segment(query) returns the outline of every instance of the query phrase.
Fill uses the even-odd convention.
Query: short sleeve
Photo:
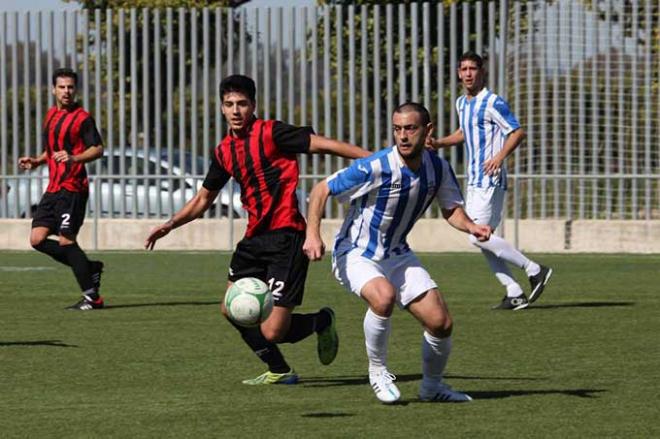
[[[362,159],[355,161],[352,165],[336,172],[327,178],[328,185],[331,194],[341,202],[347,202],[353,199],[358,198],[368,192],[371,186],[372,178],[372,173],[370,163]]]
[[[102,140],[95,123],[94,119],[90,116],[85,119],[82,123],[80,127],[80,137],[82,141],[86,148],[94,146],[98,146],[102,145]]]
[[[211,160],[210,166],[204,181],[203,182],[202,186],[210,191],[219,191],[227,182],[231,177],[231,176],[219,163],[216,156],[214,155]]]
[[[519,122],[510,110],[508,103],[505,100],[498,96],[493,104],[491,111],[490,111],[492,120],[496,123],[506,136],[520,127]]]
[[[314,131],[311,127],[305,126],[299,127],[276,121],[273,127],[273,140],[278,149],[286,153],[308,153],[310,146],[310,136],[316,133]]]
[[[442,166],[441,182],[436,197],[441,208],[446,209],[452,209],[458,206],[461,206],[465,203],[457,180],[453,170],[447,161],[441,159],[439,166]]]

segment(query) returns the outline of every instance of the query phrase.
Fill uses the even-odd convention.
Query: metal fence
[[[469,48],[487,55],[490,87],[508,98],[529,136],[510,162],[510,174],[514,189],[509,196],[509,212],[520,218],[650,218],[658,216],[658,47],[648,38],[635,45],[634,65],[614,62],[599,39],[577,40],[575,33],[586,34],[608,20],[568,2],[496,2],[418,3],[392,5],[217,9],[168,9],[90,10],[59,12],[0,13],[0,217],[29,217],[47,182],[46,174],[20,172],[16,158],[41,151],[40,125],[46,110],[54,102],[50,92],[50,77],[54,68],[68,66],[81,72],[80,101],[96,119],[106,146],[105,158],[90,165],[92,200],[88,206],[94,217],[164,217],[173,214],[200,186],[212,150],[224,134],[217,87],[222,77],[236,72],[250,75],[257,82],[257,112],[263,117],[314,127],[319,134],[348,141],[375,150],[391,143],[391,112],[396,105],[407,100],[420,101],[432,111],[438,134],[447,134],[459,126],[453,103],[461,92],[455,73],[458,55]],[[313,183],[348,163],[333,157],[301,156],[301,199]],[[240,215],[233,183],[210,214],[214,217]],[[643,29],[648,37],[658,25],[657,7],[646,1]],[[444,152],[461,178],[464,169],[462,149],[454,148]],[[629,92],[616,94],[623,79],[615,73],[627,71],[635,66],[633,83],[623,82]],[[330,205],[326,216],[343,217],[343,206]],[[625,119],[626,132],[615,127]],[[637,21],[637,9],[628,15]],[[626,168],[613,165],[622,161]]]
[[[554,2],[514,2],[509,16],[507,66],[508,78],[507,97],[528,134],[526,146],[517,150],[510,166],[516,177],[514,215],[529,218],[608,219],[660,219],[660,93],[660,45],[658,40],[660,25],[660,5],[657,1],[643,0],[636,1],[578,2],[561,0]]]

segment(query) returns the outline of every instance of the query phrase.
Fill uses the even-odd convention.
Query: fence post
[[[92,236],[93,244],[93,250],[98,252],[98,221],[101,204],[100,200],[102,195],[101,196],[100,182],[99,184],[100,179],[96,176],[93,180],[94,189],[95,197],[94,201],[93,224]]]

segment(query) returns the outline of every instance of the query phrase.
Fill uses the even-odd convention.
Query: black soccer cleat
[[[543,292],[545,287],[549,280],[553,272],[553,271],[550,267],[540,266],[540,271],[535,275],[529,277],[531,288],[531,292],[529,298],[529,303],[532,303],[538,299]]]
[[[330,307],[324,307],[319,311],[329,314],[330,318],[330,324],[324,329],[318,333],[317,349],[320,362],[324,365],[328,365],[333,362],[337,355],[339,342],[335,321],[335,313]]]
[[[88,310],[102,309],[104,306],[104,302],[102,297],[100,296],[95,300],[91,300],[84,296],[83,296],[81,300],[65,309],[71,310],[90,311]]]
[[[529,306],[529,302],[524,294],[520,294],[522,295],[514,297],[509,297],[505,295],[501,302],[497,305],[491,308],[494,310],[518,310],[523,309]]]
[[[100,290],[101,278],[102,272],[103,274],[104,263],[100,261],[90,261],[90,267],[93,284],[94,290],[97,294]]]

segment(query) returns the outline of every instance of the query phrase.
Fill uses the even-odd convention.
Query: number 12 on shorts
[[[281,293],[285,285],[283,281],[276,281],[275,278],[270,278],[268,281],[269,289],[270,289],[273,296],[277,298],[280,298],[282,294]]]

